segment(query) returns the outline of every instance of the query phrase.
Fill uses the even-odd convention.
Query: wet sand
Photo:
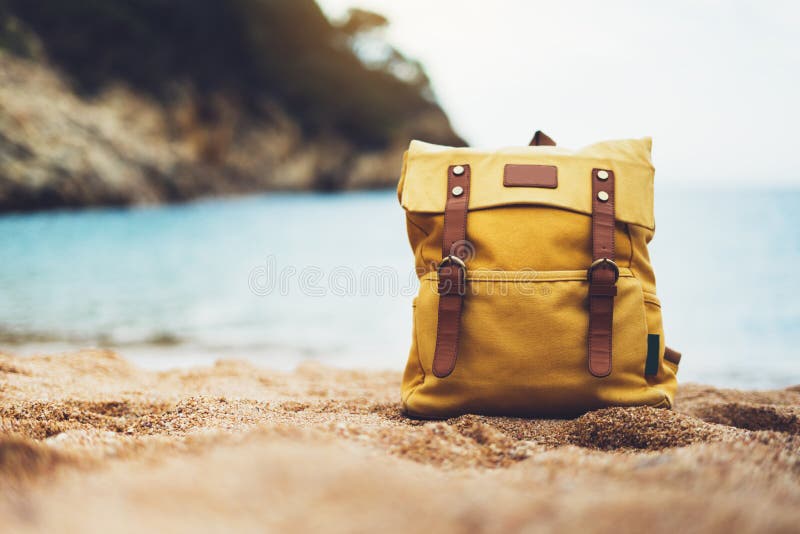
[[[800,387],[774,391],[737,391],[690,384],[680,387],[675,411],[644,408],[599,410],[572,420],[531,420],[466,416],[438,422],[410,421],[399,412],[399,373],[340,370],[309,364],[287,374],[236,361],[222,361],[211,367],[161,372],[143,371],[110,351],[84,351],[72,354],[21,358],[0,354],[0,531],[83,532],[209,531],[442,532],[576,531],[619,532],[800,532]]]

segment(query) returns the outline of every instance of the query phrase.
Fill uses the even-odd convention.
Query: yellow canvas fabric
[[[408,234],[420,279],[420,291],[414,302],[414,323],[410,353],[402,384],[402,402],[408,415],[437,419],[467,413],[526,416],[570,416],[601,407],[645,405],[671,408],[676,387],[677,365],[664,359],[664,337],[660,307],[647,245],[654,236],[653,195],[654,170],[650,158],[651,140],[645,139],[601,142],[579,150],[547,146],[521,147],[492,151],[438,146],[414,141],[406,153],[397,195],[406,213]],[[448,166],[467,164],[471,170],[467,238],[474,253],[467,262],[467,292],[463,302],[457,362],[453,373],[443,379],[432,375],[438,316],[437,267],[442,259],[442,238]],[[592,195],[591,173],[593,168],[613,170],[616,182],[615,227],[615,257],[621,271],[614,303],[611,374],[600,379],[588,372],[588,292],[587,269],[592,262],[591,229]],[[503,186],[505,164],[550,165],[557,167],[557,188]],[[654,376],[644,376],[649,334],[659,334],[658,370]]]

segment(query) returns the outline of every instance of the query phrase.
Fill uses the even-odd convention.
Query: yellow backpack
[[[654,169],[650,161],[651,139],[600,142],[576,151],[557,147],[547,135],[537,132],[530,146],[492,151],[444,147],[413,140],[406,154],[397,193],[407,218],[407,229],[421,286],[414,302],[414,324],[410,354],[402,382],[402,403],[409,416],[440,419],[465,413],[525,416],[571,416],[602,407],[642,405],[671,408],[680,354],[665,347],[660,304],[647,246],[654,234],[653,195]]]

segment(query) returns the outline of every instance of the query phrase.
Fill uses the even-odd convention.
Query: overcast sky
[[[525,144],[535,129],[542,129],[564,146],[574,147],[609,138],[652,136],[659,181],[708,182],[714,185],[760,182],[800,184],[800,1],[681,1],[659,2],[628,1],[448,0],[318,0],[322,8],[334,19],[355,5],[381,13],[392,21],[386,37],[402,52],[424,63],[435,92],[458,132],[474,145],[490,147]]]

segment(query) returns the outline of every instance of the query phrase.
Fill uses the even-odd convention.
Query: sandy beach
[[[437,422],[410,421],[399,412],[399,373],[340,370],[307,363],[292,373],[277,372],[240,361],[221,361],[210,367],[159,372],[141,370],[110,351],[84,351],[70,354],[27,357],[0,356],[0,530],[11,532],[40,531],[255,531],[402,532],[425,530],[444,532],[556,531],[673,532],[799,532],[800,528],[800,387],[771,391],[737,391],[690,384],[681,386],[674,412],[647,408],[598,410],[573,420],[530,420],[468,416]]]

